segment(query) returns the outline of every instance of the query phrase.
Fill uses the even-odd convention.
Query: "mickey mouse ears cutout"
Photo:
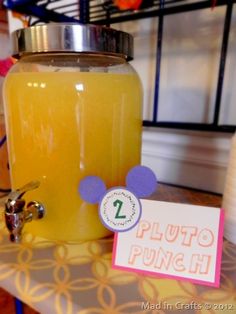
[[[134,166],[128,173],[126,177],[126,185],[127,189],[134,193],[137,197],[141,198],[150,196],[157,188],[157,180],[155,175],[153,171],[149,168],[145,166]],[[79,192],[82,199],[87,202],[93,204],[99,203],[102,198],[106,192],[107,189],[105,184],[101,178],[97,176],[88,176],[80,181],[79,188]]]
[[[155,175],[153,171],[149,168],[145,166],[134,166],[128,173],[126,177],[126,185],[129,190],[133,192],[136,196],[140,198],[149,196],[156,190],[157,186],[157,180]]]
[[[79,192],[82,199],[87,202],[93,204],[99,203],[100,200],[105,193],[107,188],[106,187],[106,186],[102,179],[97,176],[88,176],[86,177],[80,181],[79,188]]]

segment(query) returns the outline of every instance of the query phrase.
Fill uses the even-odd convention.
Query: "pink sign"
[[[224,214],[222,209],[217,208],[173,203],[145,200],[141,200],[142,208],[142,216],[138,224],[132,229],[126,232],[116,233],[113,250],[113,268],[143,273],[149,275],[190,281],[199,284],[218,287],[220,283],[220,270],[223,239],[223,226]]]

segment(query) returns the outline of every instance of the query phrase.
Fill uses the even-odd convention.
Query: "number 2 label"
[[[115,217],[117,219],[125,219],[126,217],[126,215],[120,215],[121,208],[123,204],[123,202],[117,199],[117,200],[113,202],[113,206],[116,207],[118,207]]]

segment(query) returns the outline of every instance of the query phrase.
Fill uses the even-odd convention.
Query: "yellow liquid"
[[[93,239],[103,237],[110,233],[101,223],[98,217],[98,206],[89,204],[81,200],[78,190],[78,186],[81,179],[88,175],[96,175],[101,177],[106,183],[107,188],[119,185],[125,185],[125,178],[129,169],[140,163],[141,129],[141,105],[140,82],[135,74],[122,74],[75,72],[46,72],[42,73],[9,73],[5,86],[6,115],[12,189],[16,189],[33,180],[39,180],[41,184],[37,190],[25,194],[26,201],[35,200],[42,202],[46,208],[46,215],[42,220],[31,222],[25,226],[26,230],[36,235],[51,239],[66,240],[74,240]]]

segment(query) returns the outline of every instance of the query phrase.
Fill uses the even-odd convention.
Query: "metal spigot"
[[[25,209],[26,201],[21,197],[27,192],[35,189],[39,187],[40,183],[37,181],[32,181],[21,188],[11,192],[8,196],[7,200],[5,203],[5,220],[7,228],[10,233],[10,241],[16,243],[20,242],[22,234],[22,230],[26,222],[43,218],[44,214],[45,214],[45,210],[44,206],[40,203],[36,201],[32,201],[27,204]]]

